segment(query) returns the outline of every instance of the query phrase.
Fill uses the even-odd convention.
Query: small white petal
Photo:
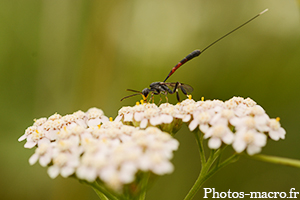
[[[141,121],[143,119],[144,115],[144,113],[140,112],[136,112],[134,115],[134,119],[137,121]]]
[[[108,117],[103,115],[102,114],[100,121],[100,122],[104,123],[102,122],[106,122],[110,121]]]
[[[55,130],[52,130],[45,132],[45,137],[52,141],[57,139],[57,132],[59,132]]]
[[[67,129],[70,130],[78,126],[78,124],[74,122],[71,123],[67,125]]]
[[[272,128],[269,132],[269,134],[270,138],[276,141],[278,141],[281,137],[281,139],[285,139],[285,137],[286,131],[281,127],[277,130],[272,130]]]
[[[122,118],[121,114],[120,116],[119,114],[115,119],[114,121],[116,122],[120,122]]]
[[[27,138],[26,134],[22,135],[18,140],[20,142],[26,139]]]
[[[80,179],[85,179],[86,175],[86,173],[87,173],[89,169],[86,168],[88,167],[82,166],[81,166],[77,168],[76,172],[76,176]]]
[[[273,140],[278,141],[280,139],[279,135],[277,131],[270,130],[269,133],[270,138]]]
[[[239,153],[240,153],[246,149],[247,145],[245,141],[241,139],[236,139],[233,143],[232,145],[236,152]]]
[[[198,125],[198,121],[194,119],[194,120],[191,121],[188,127],[189,127],[190,131],[196,130],[195,129]]]
[[[133,121],[133,113],[127,113],[129,114],[124,114],[124,119],[125,123],[127,121]]]
[[[120,175],[120,180],[121,182],[126,184],[131,182],[134,181],[134,176],[137,170],[137,169],[136,165],[132,162],[128,163],[124,163],[121,168]]]
[[[52,166],[50,166],[47,171],[49,176],[50,176],[50,178],[54,179],[55,178],[59,175],[60,171],[59,167],[54,165]]]
[[[144,155],[140,157],[139,160],[139,168],[144,171],[148,171],[151,165],[149,157],[145,155]]]
[[[254,135],[254,145],[261,147],[265,146],[267,141],[267,137],[266,135],[261,133],[258,133]]]
[[[206,134],[209,129],[209,125],[207,124],[200,124],[199,128],[201,132]]]
[[[170,162],[166,161],[164,162],[163,162],[158,165],[157,165],[152,169],[153,173],[157,174],[158,175],[162,175],[172,173],[174,171],[174,167]]]
[[[284,130],[281,126],[278,131],[279,133],[279,135],[281,139],[285,139],[286,132],[285,129]]]
[[[227,134],[222,137],[223,142],[227,144],[231,144],[233,142],[234,138],[234,134],[229,131]]]
[[[90,127],[99,125],[101,122],[102,121],[98,118],[94,118],[96,119],[92,119],[88,120],[87,125]]]
[[[34,147],[34,145],[35,147],[37,143],[32,141],[27,141],[24,146],[25,148],[29,148],[30,149]]]
[[[140,123],[140,127],[142,128],[146,128],[148,123],[148,120],[147,119],[143,119]]]
[[[76,172],[76,176],[80,179],[83,179],[88,181],[91,182],[95,181],[95,180],[97,177],[97,170],[94,168],[84,166],[80,166],[82,167],[77,168]]]
[[[221,146],[222,142],[220,138],[214,137],[212,138],[210,138],[208,142],[208,144],[209,148],[213,149],[217,149]]]
[[[186,115],[180,114],[175,114],[174,117],[176,118],[183,119],[185,116]]]
[[[249,155],[253,155],[260,152],[261,151],[261,147],[260,147],[253,145],[249,145],[247,148],[247,152]]]
[[[235,115],[239,117],[243,117],[245,114],[245,108],[247,107],[239,106],[235,111]]]
[[[36,163],[39,157],[39,155],[35,153],[35,154],[32,155],[29,160],[30,165],[32,165]]]
[[[135,178],[134,173],[122,172],[118,175],[121,177],[119,177],[121,182],[125,184],[127,184],[133,182]]]
[[[44,143],[49,144],[51,143],[49,139],[47,138],[42,138],[42,139],[38,141],[38,146],[39,146]]]
[[[154,127],[155,126],[159,124],[161,124],[161,120],[159,116],[155,116],[157,117],[151,117],[150,120],[150,125],[151,123]]]
[[[50,153],[49,155],[45,155],[41,157],[40,157],[39,161],[40,165],[44,167],[48,165],[51,161]]]
[[[190,121],[191,117],[191,115],[187,114],[189,115],[184,116],[182,119],[183,122],[187,122]]]
[[[268,115],[264,114],[265,115],[256,116],[254,117],[255,123],[260,124],[268,124],[266,123],[270,120],[269,119]]]
[[[161,122],[164,123],[168,124],[172,122],[173,121],[173,117],[170,115],[162,114],[161,117]]]
[[[80,120],[76,120],[76,122],[79,126],[83,126],[81,127],[87,128],[87,124],[86,123],[84,120],[78,119]]]
[[[230,123],[235,126],[240,126],[242,123],[242,119],[237,117],[233,117],[235,118],[230,119]]]
[[[263,132],[267,132],[271,129],[265,124],[261,125],[257,124],[256,127],[258,131]]]
[[[108,182],[116,175],[117,171],[112,165],[111,167],[107,167],[101,170],[100,173],[100,177],[103,181]]]
[[[91,182],[95,181],[97,177],[97,173],[96,169],[91,168],[91,170],[90,168],[87,172],[86,170],[85,179],[90,182]]]
[[[68,165],[73,168],[79,166],[80,163],[79,158],[78,160],[74,154],[74,157],[68,161]]]
[[[217,113],[219,114],[214,115],[211,120],[210,123],[211,125],[218,124],[218,123],[221,118],[221,113]]]
[[[75,169],[72,167],[64,167],[60,170],[62,171],[60,172],[63,178],[64,177],[65,178],[71,175],[75,172]]]
[[[205,133],[203,138],[206,139],[212,136],[214,131],[214,128],[212,127],[208,129]],[[201,128],[200,126],[199,128]]]

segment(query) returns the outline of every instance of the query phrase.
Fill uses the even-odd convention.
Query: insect
[[[185,95],[188,97],[188,93],[191,93],[194,89],[189,85],[178,82],[166,82],[169,77],[181,66],[190,60],[198,56],[204,52],[206,50],[224,38],[242,27],[261,15],[267,11],[269,10],[265,8],[265,10],[256,15],[236,28],[221,37],[210,44],[205,48],[201,51],[199,50],[195,50],[189,54],[174,66],[171,70],[168,75],[163,82],[154,82],[150,84],[149,88],[146,88],[141,91],[139,91],[131,89],[127,89],[127,91],[130,91],[136,93],[131,95],[123,97],[121,101],[127,98],[132,97],[138,95],[142,95],[144,101],[148,102],[147,101],[149,95],[151,96],[149,100],[153,99],[153,95],[161,95],[161,94],[165,95],[166,101],[168,101],[167,94],[172,94],[176,93],[177,100],[180,102],[179,91],[178,93],[179,90]],[[161,102],[161,97],[160,100]]]

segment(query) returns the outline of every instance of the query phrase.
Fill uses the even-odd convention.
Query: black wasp
[[[147,101],[149,94],[151,94],[150,100],[153,99],[153,95],[159,95],[164,94],[166,98],[167,102],[168,101],[167,96],[167,94],[172,94],[176,93],[177,99],[180,103],[180,99],[179,95],[178,90],[181,90],[184,95],[188,96],[188,93],[191,93],[194,89],[189,85],[178,82],[166,82],[167,79],[181,66],[188,61],[198,56],[210,47],[219,41],[237,30],[250,22],[267,11],[269,10],[265,8],[265,10],[258,14],[239,26],[218,39],[209,45],[201,51],[199,50],[195,50],[191,53],[189,54],[172,68],[168,75],[163,82],[154,82],[150,84],[149,88],[144,88],[141,92],[136,90],[131,89],[127,89],[127,91],[135,92],[136,93],[125,97],[121,99],[121,101],[127,98],[138,95],[142,95],[145,102],[146,101]]]

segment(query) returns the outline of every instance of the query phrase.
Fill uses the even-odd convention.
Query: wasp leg
[[[154,95],[153,92],[151,98],[152,96],[152,103],[154,103]]]
[[[166,103],[168,103],[168,99],[167,95],[165,95],[166,101]]]
[[[162,100],[161,93],[160,96],[160,101],[157,103],[160,104]]]
[[[176,82],[176,83],[172,92],[172,93],[169,94],[174,94],[176,91],[176,96],[178,101],[180,102],[180,96],[179,98],[178,88],[181,89],[182,89],[181,84],[178,82]]]
[[[178,90],[176,91],[176,95],[178,102],[180,102],[180,98]]]
[[[147,100],[147,104],[149,101],[150,103],[153,98],[153,93],[151,93],[149,100],[148,102]]]
[[[178,92],[178,88],[180,85],[179,81],[178,83],[177,81],[172,92],[169,91],[170,94],[174,94],[177,90]]]

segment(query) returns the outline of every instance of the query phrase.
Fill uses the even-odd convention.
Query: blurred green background
[[[117,0],[113,1],[55,0],[48,1],[28,0],[24,1],[0,0],[0,90],[1,94],[0,183],[0,199],[60,200],[65,199],[98,199],[93,190],[73,179],[64,179],[59,177],[54,180],[50,179],[45,169],[37,164],[31,167],[27,161],[34,151],[23,148],[24,142],[20,143],[17,140],[32,123],[32,119],[47,116],[57,112],[63,115],[80,109],[84,111],[93,106],[103,109],[106,115],[115,117],[119,108],[125,105],[133,105],[141,97],[136,97],[120,102],[121,97],[131,94],[124,90],[128,88],[141,90],[154,81],[162,81],[174,65],[194,49],[202,49],[218,38],[263,10],[269,8],[268,12],[214,46],[197,58],[183,66],[168,80],[188,83],[194,87],[193,98],[198,100],[203,96],[207,99],[217,99],[226,100],[234,96],[250,97],[265,108],[270,117],[281,116],[281,123],[287,132],[286,140],[276,142],[269,142],[261,153],[300,159],[300,134],[299,129],[300,103],[300,36],[299,5],[296,0],[210,0],[151,0]],[[223,169],[203,185],[215,189],[220,192],[230,190],[236,192],[265,191],[287,191],[293,186],[300,193],[300,169],[275,165],[242,158],[240,161]],[[161,177],[148,193],[147,199],[183,199],[197,177],[200,164],[193,135],[185,127],[175,135],[180,142],[180,148],[174,155],[175,170],[173,174]],[[200,199],[204,196],[202,188],[194,199]],[[171,102],[176,103],[175,94],[169,97]]]

